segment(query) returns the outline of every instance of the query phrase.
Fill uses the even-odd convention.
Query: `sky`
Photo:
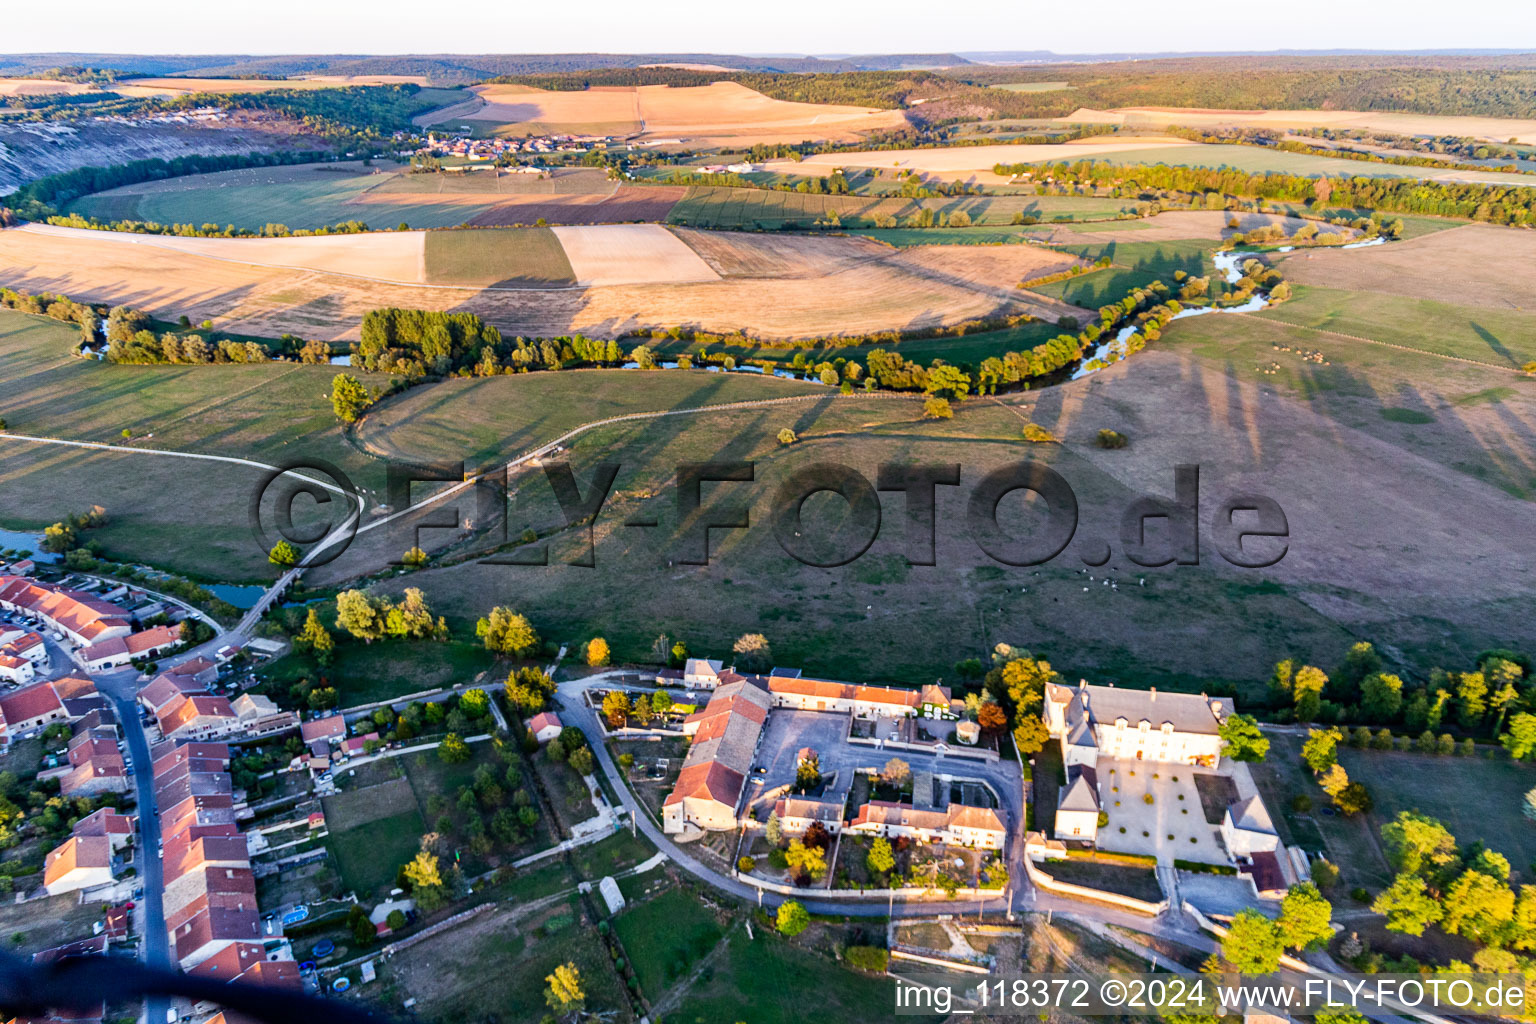
[[[927,0],[882,0],[877,4],[682,3],[677,0],[578,0],[572,4],[523,0],[457,0],[435,5],[409,0],[264,0],[258,4],[180,0],[72,0],[64,19],[7,17],[0,52],[91,52],[172,54],[687,52],[734,53],[863,53],[1043,50],[1065,53],[1354,48],[1375,49],[1536,48],[1536,24],[1526,0],[1460,0],[1449,17],[1443,2],[1401,0],[1384,9],[1379,0],[1292,0],[1276,10],[1230,5],[1159,8],[1142,0],[1099,0],[1090,6],[1023,0],[965,4],[947,8]],[[18,9],[37,2],[13,0]]]

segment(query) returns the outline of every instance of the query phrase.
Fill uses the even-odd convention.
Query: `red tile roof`
[[[231,721],[237,719],[227,698],[205,694],[182,695],[158,710],[157,717],[162,734],[169,736],[190,726],[195,726],[199,719],[211,719]]]
[[[77,868],[110,868],[112,854],[110,840],[103,836],[72,836],[63,843],[48,853],[45,859],[44,884],[51,885]]]
[[[56,712],[62,713],[64,709],[60,698],[49,683],[44,682],[16,690],[0,698],[0,715],[10,727],[17,728],[22,723],[45,717]]]
[[[711,799],[734,807],[742,788],[744,776],[716,761],[708,761],[685,767],[680,773],[674,788],[665,801],[666,806],[678,803],[688,797]]]
[[[301,723],[300,729],[302,740],[307,744],[317,739],[342,738],[346,736],[346,725],[344,716],[337,714]]]

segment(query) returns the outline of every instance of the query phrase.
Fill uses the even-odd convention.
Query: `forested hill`
[[[299,55],[286,56],[196,55],[44,54],[0,55],[0,76],[22,77],[62,66],[112,68],[147,76],[192,75],[207,77],[234,77],[258,75],[299,76],[310,74],[345,75],[421,75],[435,84],[461,84],[496,76],[535,74],[618,68],[635,68],[650,64],[684,64],[711,65],[747,71],[808,72],[840,72],[965,65],[965,59],[946,53],[853,56],[828,59],[790,56],[774,57],[687,53],[615,54],[584,53],[543,55]]]

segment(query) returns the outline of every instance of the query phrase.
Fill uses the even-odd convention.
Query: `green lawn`
[[[1292,300],[1258,315],[1265,319],[1363,337],[1432,353],[1470,359],[1516,369],[1536,359],[1536,313],[1465,306],[1427,299],[1416,299],[1382,293],[1334,289],[1299,285]]]
[[[718,1022],[749,1021],[753,1024],[799,1024],[809,1018],[858,1024],[890,1021],[893,1017],[896,983],[890,978],[865,975],[840,965],[827,956],[809,952],[759,927],[754,941],[740,928],[731,933],[726,955],[713,962],[713,970],[688,993],[679,1009],[669,1017],[670,1024],[714,1024]]]
[[[631,836],[630,831],[626,830],[598,842],[572,850],[571,858],[578,874],[583,880],[598,880],[605,876],[613,875],[647,860],[655,854],[655,848],[646,840]]]
[[[293,652],[262,669],[262,678],[268,682],[267,691],[277,700],[286,700],[288,688],[299,679],[324,680],[339,691],[342,707],[351,707],[414,693],[467,683],[492,666],[494,658],[482,645],[466,642],[407,642],[381,641],[370,645],[350,640],[339,640],[331,666],[322,669],[308,653]]]
[[[427,586],[435,607],[458,623],[483,613],[493,594],[512,593],[542,631],[563,639],[604,636],[618,661],[645,658],[658,632],[684,638],[692,651],[724,651],[744,632],[765,632],[778,662],[835,678],[919,681],[933,677],[934,651],[910,642],[914,622],[953,651],[988,651],[1005,623],[1030,622],[1031,647],[1052,657],[1064,672],[1195,691],[1221,680],[1258,691],[1279,650],[1305,649],[1336,658],[1351,636],[1281,587],[1260,587],[1213,572],[1119,588],[1115,616],[1087,642],[1080,622],[1101,599],[1084,593],[1077,560],[1064,557],[1036,570],[1009,570],[990,562],[963,529],[940,529],[939,566],[906,570],[901,561],[905,542],[894,516],[862,559],[836,569],[810,569],[787,556],[765,524],[771,497],[790,471],[813,461],[872,468],[884,461],[918,458],[963,463],[967,481],[1006,461],[1023,457],[1020,413],[989,401],[967,400],[952,421],[923,421],[919,402],[888,399],[833,399],[619,424],[594,429],[571,441],[569,456],[584,487],[596,462],[618,462],[619,475],[595,530],[597,572],[578,572],[564,563],[577,552],[575,535],[552,539],[545,568],[465,563],[414,574],[408,584]],[[712,530],[710,567],[679,566],[674,480],[678,464],[725,459],[755,462],[755,483],[706,485],[706,501],[756,501],[751,530]],[[1069,478],[1083,508],[1121,509],[1139,493],[1106,470],[1097,449],[1074,443],[1031,448]],[[564,521],[543,478],[522,477],[508,532],[555,530]],[[537,383],[540,375],[494,378],[500,401],[480,403],[464,416],[498,412],[513,430],[518,417],[538,414],[516,400],[521,385]],[[654,530],[625,529],[620,524],[642,514],[661,520]],[[803,440],[785,448],[775,438],[787,426]],[[1158,627],[1172,616],[1184,624],[1176,636]],[[1220,651],[1189,638],[1220,635]],[[564,375],[585,384],[592,375]]]
[[[614,919],[613,926],[640,980],[642,991],[653,1003],[670,986],[685,977],[692,965],[714,948],[724,933],[713,912],[702,905],[690,890],[671,888],[657,896],[627,907]]]
[[[1107,256],[1113,261],[1112,267],[1089,274],[1042,285],[1031,289],[1045,295],[1091,309],[1119,300],[1135,288],[1144,287],[1155,280],[1161,280],[1171,288],[1175,286],[1174,273],[1180,269],[1194,277],[1213,272],[1209,257],[1215,245],[1202,241],[1126,242],[1092,242],[1085,239],[1085,243],[1062,246],[1064,250],[1092,261]]]
[[[630,371],[604,370],[571,373],[555,372],[444,381],[429,388],[418,388],[387,401],[373,411],[361,430],[361,441],[382,455],[411,459],[464,459],[469,469],[499,464],[549,441],[573,427],[592,420],[638,412],[684,408],[766,398],[824,393],[820,386],[744,374],[660,372],[639,376]]]
[[[1511,762],[1500,748],[1479,746],[1479,756],[1471,758],[1340,748],[1339,760],[1353,779],[1363,782],[1372,794],[1376,806],[1370,817],[1376,827],[1391,821],[1400,810],[1417,811],[1443,821],[1463,846],[1479,841],[1505,855],[1527,884],[1536,878],[1536,831],[1520,812],[1524,794],[1536,785],[1536,764]]]
[[[282,363],[193,366],[121,366],[72,356],[79,330],[47,318],[0,310],[0,412],[12,433],[248,458],[271,464],[319,460],[335,465],[361,487],[382,487],[383,470],[346,443],[327,397],[331,380],[341,368]],[[0,522],[14,528],[39,528],[98,503],[110,512],[109,524],[92,535],[109,557],[146,560],[199,577],[234,582],[273,578],[275,571],[251,533],[247,507],[265,472],[253,467],[159,456],[127,455],[6,440],[0,443]],[[384,378],[364,375],[374,385]]]
[[[344,887],[357,892],[360,898],[367,899],[369,895],[393,886],[400,866],[412,859],[419,849],[419,842],[426,829],[419,811],[413,810],[402,814],[379,819],[329,836],[327,844],[336,859]]]
[[[530,286],[574,283],[574,274],[564,250],[555,234],[546,227],[505,229],[468,229],[426,233],[425,260],[427,280],[435,284]]]
[[[497,202],[498,196],[487,195],[483,203],[434,203],[426,194],[426,185],[398,186],[398,167],[390,162],[377,165],[387,176],[355,162],[247,169],[189,176],[129,186],[76,199],[66,210],[103,219],[136,219],[170,223],[216,223],[254,231],[274,222],[295,229],[311,229],[357,219],[376,229],[393,229],[403,221],[416,228],[456,227]],[[371,192],[368,202],[360,199]],[[384,194],[390,199],[375,201]]]

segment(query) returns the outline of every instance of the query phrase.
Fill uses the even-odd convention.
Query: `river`
[[[1139,328],[1135,326],[1128,326],[1118,330],[1113,338],[1100,344],[1082,360],[1069,379],[1076,380],[1114,364],[1125,356],[1127,343]],[[1249,300],[1239,305],[1220,307],[1213,306],[1185,307],[1169,318],[1169,322],[1191,317],[1217,313],[1253,313],[1270,306],[1268,292],[1254,294]],[[1257,252],[1234,250],[1214,254],[1211,260],[1226,283],[1234,284],[1242,278],[1241,264],[1245,259],[1258,256]],[[1385,244],[1386,238],[1377,237],[1340,246],[1346,250]],[[1295,247],[1285,246],[1276,251],[1289,252]]]

